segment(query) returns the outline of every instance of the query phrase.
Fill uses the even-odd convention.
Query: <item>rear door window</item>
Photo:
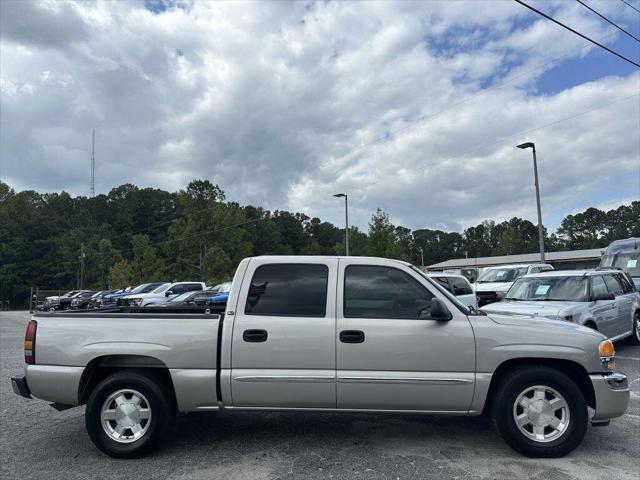
[[[324,317],[326,312],[328,277],[329,271],[327,265],[317,264],[271,264],[258,267],[254,273],[250,286],[245,307],[245,314],[250,315],[312,317]]]
[[[609,293],[605,283],[602,276],[598,275],[591,278],[591,297],[595,297],[599,295],[605,295]]]
[[[448,291],[452,291],[450,288],[449,282],[447,278],[445,277],[433,277],[436,282],[444,288],[448,290]]]
[[[605,275],[604,278],[606,284],[609,291],[610,292],[617,296],[623,294],[623,289],[621,284],[617,278],[612,275]]]
[[[457,296],[474,294],[470,285],[465,279],[457,277],[449,277],[449,283],[451,286],[452,293]]]

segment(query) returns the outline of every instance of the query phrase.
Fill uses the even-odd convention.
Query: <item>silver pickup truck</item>
[[[85,419],[89,437],[101,451],[116,457],[139,457],[157,446],[170,428],[176,413],[218,410],[274,410],[344,412],[384,412],[457,415],[490,414],[506,442],[517,451],[531,457],[559,457],[573,450],[581,442],[589,424],[604,425],[627,410],[629,391],[626,375],[615,372],[613,344],[597,331],[563,321],[484,314],[466,306],[413,265],[379,258],[275,256],[246,258],[238,265],[225,312],[188,314],[128,307],[93,313],[37,313],[29,323],[25,338],[26,376],[12,379],[14,391],[23,396],[49,400],[57,410],[86,404]]]

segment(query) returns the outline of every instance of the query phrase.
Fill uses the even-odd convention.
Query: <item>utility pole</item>
[[[92,143],[91,166],[91,171],[90,192],[90,197],[94,197],[95,193],[95,128],[92,133]]]
[[[421,247],[419,247],[419,249],[421,257],[421,265],[424,269],[424,263],[423,248]]]
[[[84,244],[82,241],[81,246],[81,251],[79,259],[80,259],[80,263],[79,282],[79,289],[83,289],[84,273],[85,254],[84,249]]]
[[[347,194],[341,193],[333,195],[333,196],[338,198],[343,197],[344,197],[345,201],[345,256],[349,256],[349,235],[348,231],[349,227],[348,218],[348,198]]]

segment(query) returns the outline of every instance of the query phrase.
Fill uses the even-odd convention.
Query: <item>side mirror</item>
[[[168,296],[173,294],[174,293],[170,290],[169,290],[165,292],[165,297],[169,297]]]
[[[615,300],[615,295],[612,293],[602,293],[592,297],[594,301],[609,300]]]
[[[433,298],[429,309],[425,309],[420,312],[419,317],[421,319],[428,319],[438,321],[448,321],[452,319],[452,315],[446,306],[443,301],[437,298]]]

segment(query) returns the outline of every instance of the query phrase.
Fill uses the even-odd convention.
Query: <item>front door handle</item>
[[[266,330],[258,329],[251,329],[243,331],[243,341],[253,343],[265,342],[268,338],[268,334]]]
[[[346,343],[363,343],[365,340],[365,335],[363,331],[357,330],[346,330],[340,332],[339,337],[341,342]]]

